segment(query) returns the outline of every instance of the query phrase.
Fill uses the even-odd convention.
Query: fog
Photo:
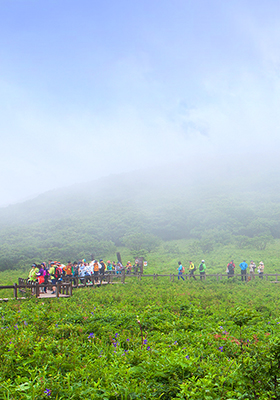
[[[279,170],[277,151],[280,143],[280,96],[279,1],[233,1],[228,4],[217,1],[143,1],[139,3],[124,1],[60,1],[36,2],[32,0],[12,2],[5,0],[1,2],[0,128],[1,138],[0,180],[1,194],[0,206],[16,203],[50,190],[125,172],[154,169],[162,176],[168,176],[168,166],[176,166],[179,176],[184,176],[185,171],[201,171],[201,176],[219,177],[221,172],[226,183],[227,178],[247,176],[253,177],[264,169],[266,174]]]

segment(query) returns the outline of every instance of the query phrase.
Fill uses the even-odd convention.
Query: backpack
[[[201,263],[199,267],[199,271],[203,271],[204,269],[204,267],[202,263]]]
[[[229,263],[228,267],[228,271],[229,273],[233,273],[234,269],[232,263]]]
[[[186,272],[185,271],[185,267],[183,265],[182,267],[182,273]]]
[[[61,277],[61,271],[57,266],[55,269],[55,274],[54,275],[56,279],[62,278]]]

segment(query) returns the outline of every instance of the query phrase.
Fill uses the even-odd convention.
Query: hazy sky
[[[244,162],[250,162],[251,157],[260,157],[260,163],[280,145],[280,0],[242,0],[238,1],[210,0],[75,0],[0,0],[0,107],[1,157],[0,162],[1,206],[50,189],[97,178],[110,174],[182,160],[187,161],[191,154],[200,162],[204,153],[217,158],[224,152],[234,159],[234,155],[244,153]]]

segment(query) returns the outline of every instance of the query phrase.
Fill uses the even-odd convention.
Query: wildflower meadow
[[[18,301],[0,302],[0,399],[108,399],[112,400],[137,399],[276,399],[280,398],[279,380],[280,376],[280,340],[279,287],[274,282],[257,280],[246,283],[228,280],[222,282],[144,281],[131,280],[126,284],[107,285],[103,287],[76,289],[72,298],[39,300],[34,298]]]

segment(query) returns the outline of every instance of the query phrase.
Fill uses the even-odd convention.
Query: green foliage
[[[122,241],[125,246],[131,251],[134,257],[136,257],[140,256],[147,251],[148,253],[155,249],[159,246],[161,242],[159,238],[151,234],[135,233],[130,233],[132,234],[127,234],[123,236]]]
[[[142,282],[130,280],[126,285],[109,285],[105,287],[76,289],[72,298],[64,299],[14,301],[0,304],[0,399],[104,399],[211,399],[215,400],[272,399],[279,398],[280,360],[280,324],[278,288],[265,281],[250,282],[246,286],[228,281],[224,283],[198,282]]]

